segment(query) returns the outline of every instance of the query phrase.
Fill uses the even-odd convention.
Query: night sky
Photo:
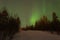
[[[60,19],[60,0],[0,0],[0,9],[3,9],[1,8],[6,7],[10,15],[14,16],[14,14],[17,16],[19,16],[21,20],[21,26],[23,27],[27,25],[31,25],[35,23],[35,21],[36,21],[42,17],[44,15],[46,15],[50,21],[52,18],[52,12],[56,12],[57,15]]]

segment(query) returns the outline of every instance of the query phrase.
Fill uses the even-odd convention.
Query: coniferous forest
[[[18,32],[20,27],[20,21],[19,17],[15,18],[11,16],[9,16],[9,12],[8,14],[7,9],[4,8],[0,13],[0,40],[7,40],[6,38],[9,37],[9,39],[8,40],[11,40],[12,39],[14,34]]]
[[[59,21],[58,17],[55,12],[52,12],[52,21],[48,20],[47,16],[43,16],[39,21],[35,22],[35,25],[27,26],[25,27],[27,28],[21,28],[24,30],[35,30],[46,31],[50,31],[51,33],[56,32],[58,33],[56,34],[60,34],[60,19]]]

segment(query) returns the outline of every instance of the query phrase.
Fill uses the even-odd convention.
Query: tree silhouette
[[[6,36],[9,36],[11,40],[11,38],[12,38],[14,34],[18,32],[20,27],[20,21],[19,17],[15,18],[11,17],[10,18],[6,9],[5,9],[1,12],[0,13],[0,32],[3,32],[3,35],[2,40],[6,40]]]

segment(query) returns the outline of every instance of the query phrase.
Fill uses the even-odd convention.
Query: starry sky
[[[23,27],[27,25],[32,25],[33,24],[34,26],[35,21],[39,20],[43,15],[44,17],[44,15],[48,17],[49,20],[52,20],[52,12],[56,12],[56,13],[60,20],[60,0],[0,0],[0,10],[2,10],[4,6],[5,7],[6,7],[10,15],[12,15],[14,17],[15,16],[19,16],[21,21],[21,26]]]

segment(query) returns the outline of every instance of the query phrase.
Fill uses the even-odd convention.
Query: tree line
[[[60,33],[60,19],[59,21],[58,17],[54,11],[52,14],[52,21],[48,20],[47,17],[48,16],[43,16],[39,21],[35,22],[35,23],[34,27],[33,25],[29,26],[26,26],[26,28],[21,28],[24,30],[38,30],[47,31]]]
[[[13,37],[13,35],[19,31],[19,28],[20,28],[20,23],[21,23],[19,17],[15,18],[11,16],[10,17],[6,9],[3,9],[2,12],[0,12],[0,33],[2,33],[3,36],[2,36],[2,40],[6,40],[6,36],[10,37],[10,39],[9,40],[11,40],[11,38]],[[1,34],[0,35],[1,35]]]

